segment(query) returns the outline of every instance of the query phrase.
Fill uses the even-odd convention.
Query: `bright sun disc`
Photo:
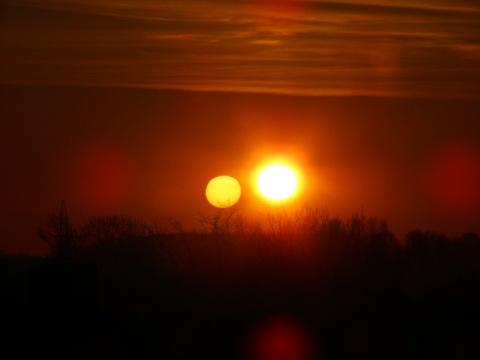
[[[241,188],[238,182],[235,178],[228,176],[219,176],[212,179],[208,184],[205,192],[208,202],[212,205],[219,208],[226,208],[232,206],[237,203],[241,195]]]
[[[293,195],[297,188],[297,178],[295,172],[287,166],[281,165],[271,165],[260,172],[257,183],[260,193],[267,198],[271,200],[283,200]]]

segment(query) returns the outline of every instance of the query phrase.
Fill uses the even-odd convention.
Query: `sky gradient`
[[[347,216],[358,210],[387,220],[398,237],[415,228],[435,230],[453,236],[480,229],[480,1],[264,1],[260,0],[144,1],[0,0],[0,114],[2,121],[0,164],[0,250],[7,253],[43,253],[46,249],[36,235],[36,229],[46,223],[47,214],[59,212],[61,200],[65,198],[72,222],[78,227],[87,216],[121,214],[137,216],[163,227],[166,215],[179,218],[189,226],[196,226],[197,211],[207,213],[212,210],[203,194],[208,181],[219,174],[237,177],[243,189],[238,208],[249,218],[266,209],[254,189],[253,179],[261,166],[278,157],[294,164],[302,173],[302,198],[329,210],[332,215]]]

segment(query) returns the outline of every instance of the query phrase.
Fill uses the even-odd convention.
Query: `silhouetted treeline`
[[[212,215],[199,214],[202,231],[185,232],[178,221],[170,219],[170,228],[163,229],[128,216],[93,217],[77,229],[73,229],[68,254],[56,251],[54,231],[50,233],[52,255],[45,258],[0,256],[3,322],[1,326],[2,348],[8,358],[26,358],[53,357],[75,359],[99,358],[144,359],[235,359],[270,360],[247,351],[256,327],[270,319],[290,319],[304,329],[315,349],[313,358],[324,359],[368,358],[373,359],[476,359],[480,354],[480,240],[477,234],[469,233],[457,238],[448,238],[435,232],[414,230],[398,241],[383,221],[357,212],[347,219],[332,217],[326,212],[301,206],[272,208],[266,215],[266,221],[262,225],[244,219],[234,210],[220,210]],[[285,356],[279,360],[302,360]]]

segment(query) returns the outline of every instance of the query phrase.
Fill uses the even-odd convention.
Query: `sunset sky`
[[[173,216],[194,227],[197,212],[212,211],[203,193],[209,180],[219,174],[237,177],[243,189],[238,208],[252,218],[266,206],[256,194],[252,180],[256,171],[271,160],[281,158],[300,169],[303,179],[302,198],[343,217],[359,210],[386,219],[398,237],[415,228],[435,230],[454,236],[470,231],[480,232],[480,0],[357,0],[353,1],[251,0],[81,0],[0,0],[0,114],[2,121],[0,148],[0,250],[6,253],[40,253],[46,249],[36,235],[36,228],[45,224],[48,213],[59,212],[61,200],[65,199],[73,225],[78,226],[90,215],[127,214],[163,224],[166,216]]]

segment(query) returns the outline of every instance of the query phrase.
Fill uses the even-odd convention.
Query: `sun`
[[[221,208],[226,208],[232,206],[237,203],[241,195],[241,188],[238,181],[234,178],[226,175],[222,175],[214,178],[210,180],[206,188],[205,193],[207,199],[210,204],[216,207]]]
[[[297,177],[294,171],[289,167],[284,165],[276,164],[277,165],[272,165],[265,168],[260,172],[257,182],[258,189],[263,196],[271,200],[279,201],[291,197],[297,189],[298,183]]]

